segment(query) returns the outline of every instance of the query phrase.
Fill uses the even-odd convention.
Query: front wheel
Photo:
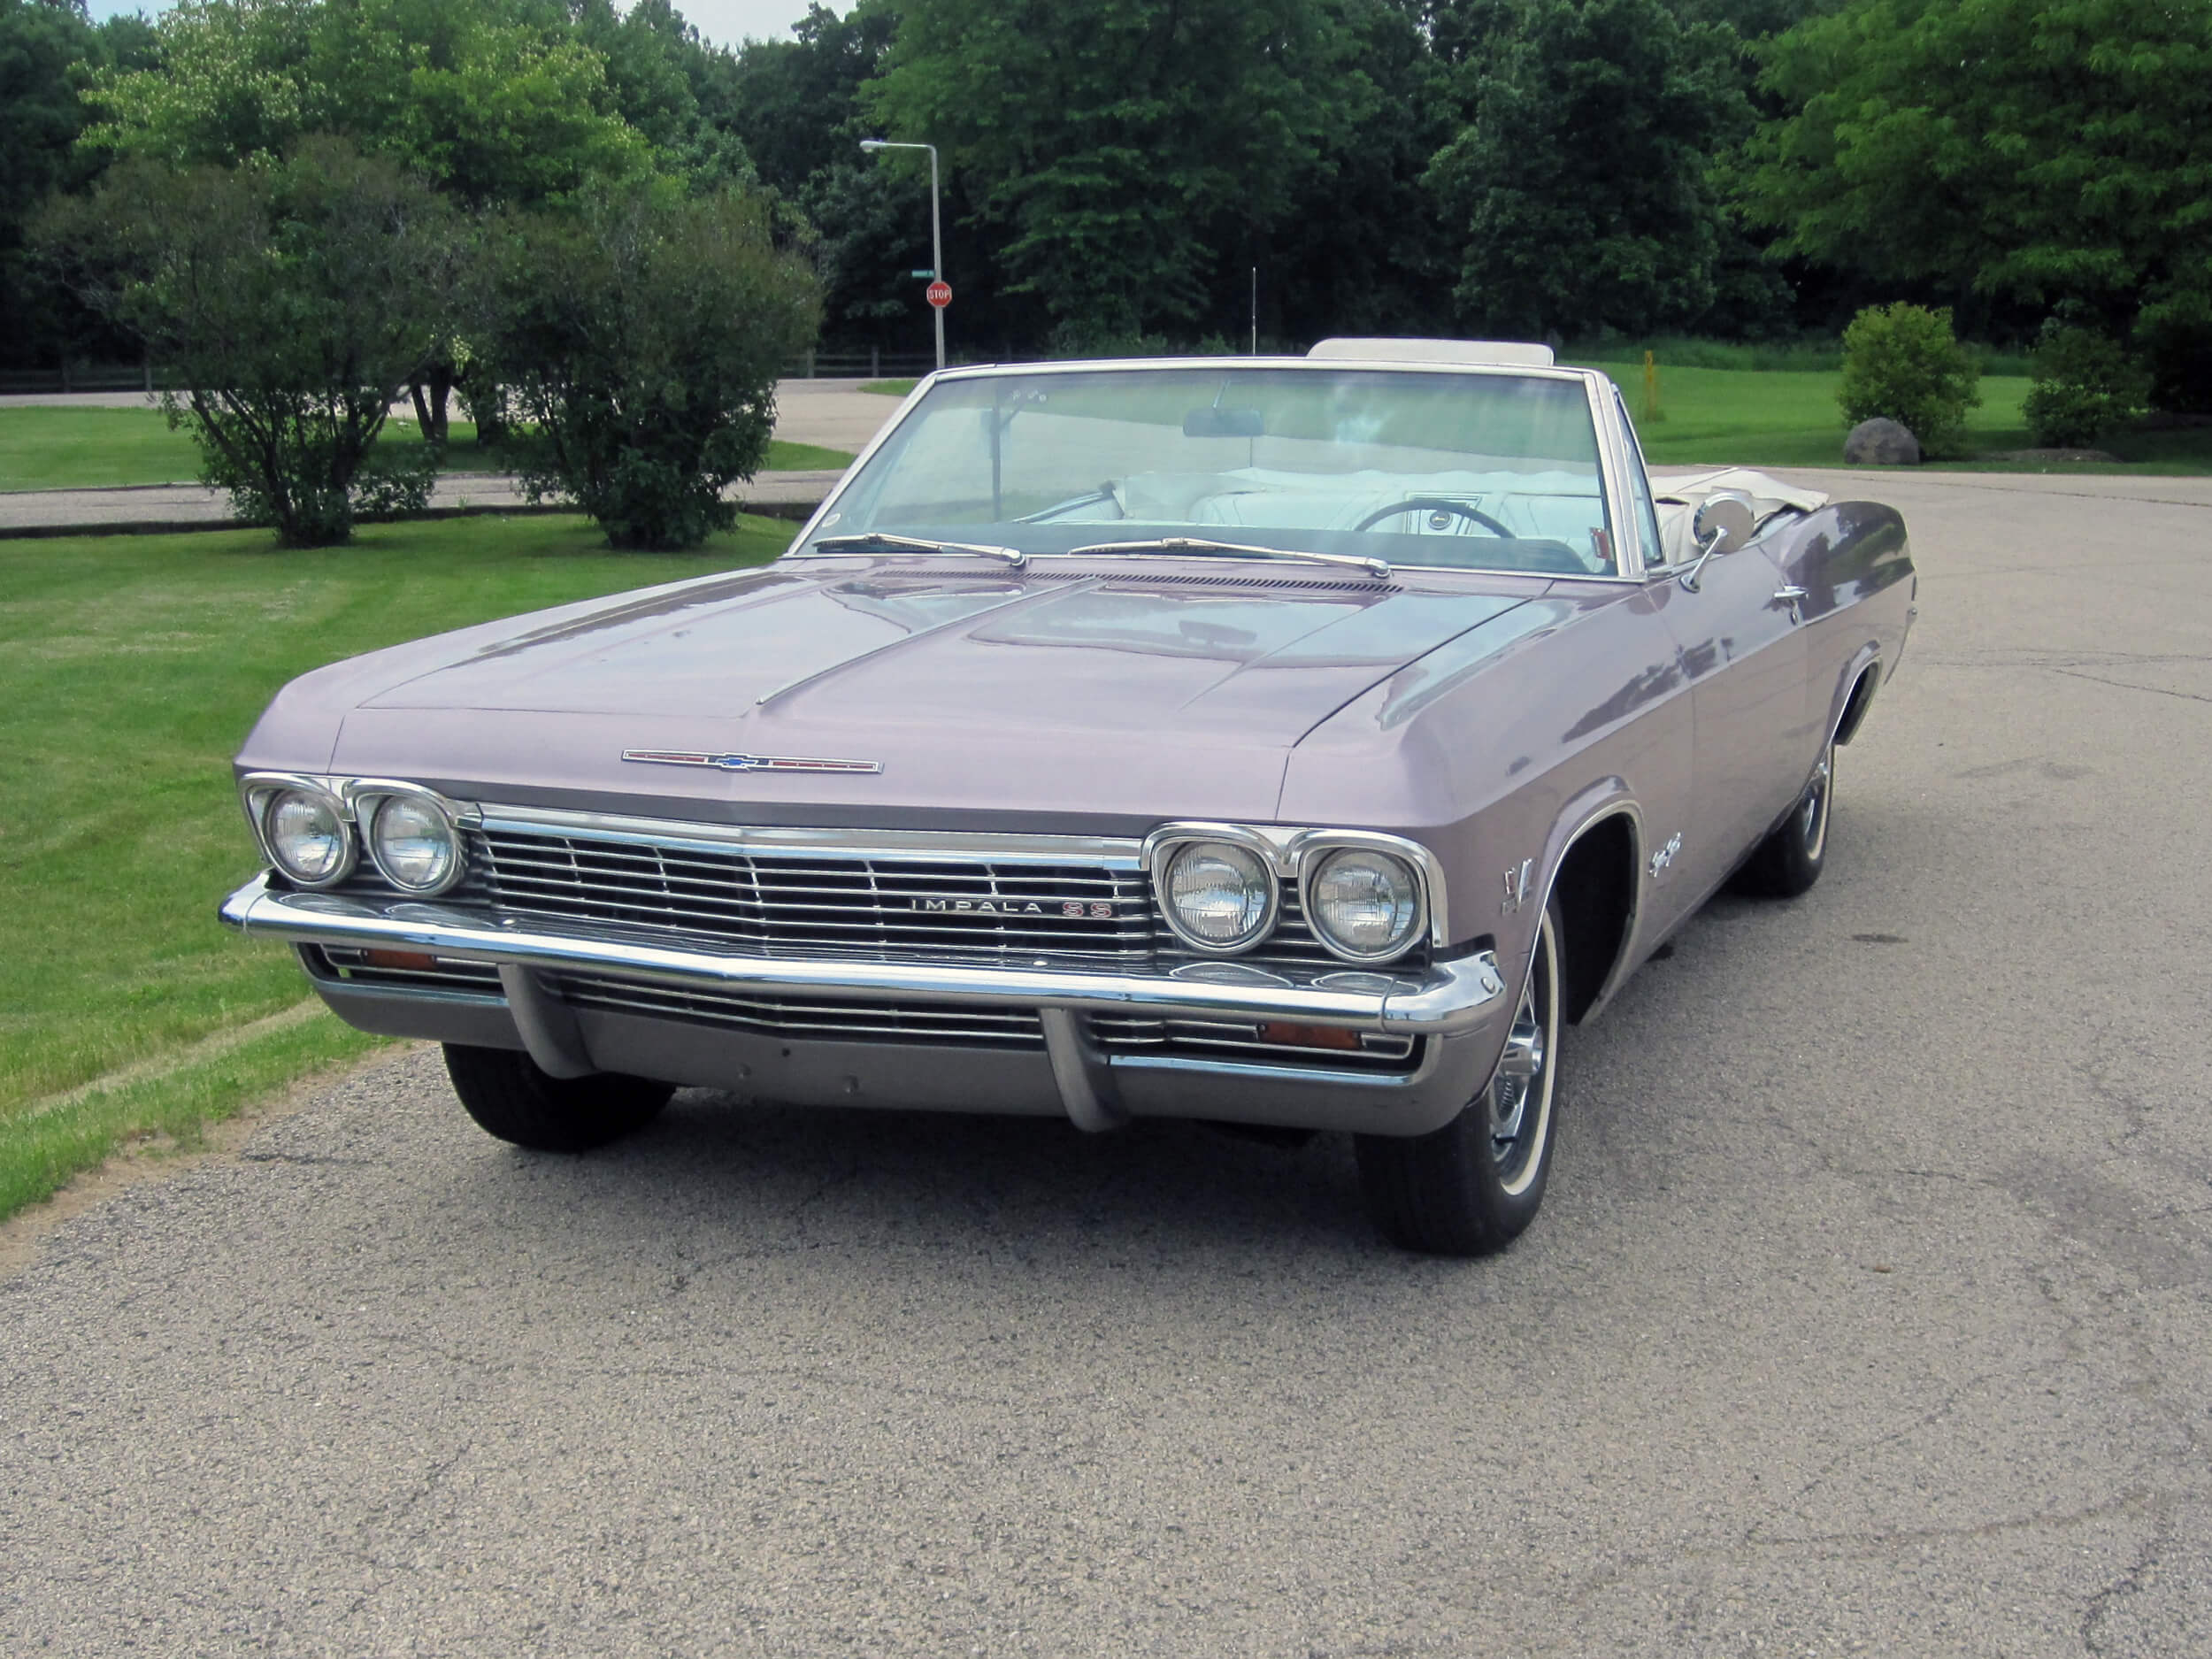
[[[556,1079],[542,1070],[526,1053],[448,1043],[444,1047],[445,1064],[454,1090],[473,1121],[493,1136],[534,1150],[583,1152],[641,1129],[658,1114],[674,1091],[672,1085],[625,1075],[597,1074],[574,1079]]]
[[[1361,1185],[1371,1214],[1385,1237],[1402,1248],[1430,1254],[1466,1256],[1492,1254],[1504,1248],[1530,1224],[1541,1203],[1552,1156],[1560,1039],[1561,926],[1556,901],[1547,903],[1513,1025],[1494,1076],[1450,1123],[1419,1137],[1357,1136],[1355,1141]]]

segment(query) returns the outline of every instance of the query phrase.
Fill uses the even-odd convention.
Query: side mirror
[[[1703,565],[1711,556],[1735,551],[1751,541],[1756,526],[1756,511],[1750,498],[1740,492],[1723,489],[1708,497],[1697,509],[1693,522],[1693,533],[1699,549],[1698,558],[1680,577],[1681,585],[1688,591],[1697,591]]]

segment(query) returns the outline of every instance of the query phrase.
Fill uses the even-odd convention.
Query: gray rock
[[[1878,417],[1857,424],[1847,435],[1844,446],[1844,461],[1855,465],[1916,465],[1923,459],[1920,445],[1913,433],[1902,424],[1892,419]]]

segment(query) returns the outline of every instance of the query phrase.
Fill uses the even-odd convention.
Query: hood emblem
[[[762,772],[863,773],[881,773],[881,762],[864,760],[659,750],[624,750],[621,757],[625,762],[703,767],[738,772]]]

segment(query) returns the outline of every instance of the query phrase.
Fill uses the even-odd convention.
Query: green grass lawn
[[[149,409],[33,407],[0,409],[0,491],[88,488],[196,481],[199,474],[198,450],[185,432],[170,430],[161,411]],[[473,424],[455,420],[442,460],[442,471],[516,471],[528,457],[524,444],[478,448]],[[848,453],[812,445],[772,442],[764,468],[772,471],[842,469],[853,457]],[[413,440],[414,423],[394,420],[387,429],[394,440]]]
[[[194,1126],[369,1044],[326,1016],[289,1025],[160,1079],[116,1079],[119,1068],[174,1060],[188,1045],[300,1003],[306,987],[288,950],[234,937],[213,920],[214,903],[257,867],[227,770],[231,756],[274,690],[304,669],[377,647],[508,614],[771,558],[788,541],[790,526],[751,518],[689,556],[611,554],[588,520],[547,516],[368,526],[344,549],[280,554],[264,531],[0,541],[0,700],[9,710],[9,740],[0,756],[0,1217],[40,1198],[137,1133],[188,1135]],[[71,1102],[52,1098],[104,1077],[112,1084]]]

